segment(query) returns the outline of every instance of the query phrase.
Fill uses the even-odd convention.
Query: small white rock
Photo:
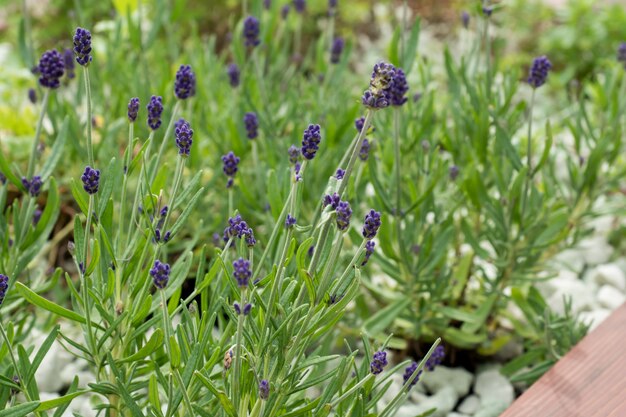
[[[457,408],[457,411],[461,412],[461,413],[473,415],[477,412],[480,406],[480,398],[476,395],[471,395],[466,397]]]
[[[458,413],[459,412],[452,412],[447,415],[447,417],[470,417],[470,415]]]
[[[619,290],[624,291],[626,290],[626,275],[618,265],[614,263],[610,263],[608,264],[600,265],[590,272],[591,279],[599,285],[608,284]]]
[[[454,390],[458,397],[462,397],[468,394],[473,380],[473,374],[462,368],[450,368],[443,366],[438,366],[431,372],[425,372],[422,376],[422,382],[430,392],[437,393],[446,387],[450,387]]]
[[[446,417],[453,409],[459,398],[455,391],[452,387],[448,386],[442,389],[434,395],[427,398],[419,404],[406,404],[399,408],[394,417],[414,417],[432,409],[437,409],[430,417]]]
[[[600,288],[597,294],[597,298],[599,303],[603,306],[609,309],[613,310],[617,308],[623,304],[626,300],[626,296],[622,292],[615,288],[609,285],[605,285]]]
[[[480,398],[480,407],[481,411],[486,410],[499,410],[501,412],[509,406],[514,400],[514,391],[513,387],[507,378],[500,374],[499,367],[494,367],[481,372],[477,375],[476,382],[474,386],[474,391]],[[495,413],[495,416],[500,415]]]
[[[598,309],[588,312],[584,312],[580,314],[579,318],[581,322],[585,323],[590,324],[590,331],[596,328],[600,324],[611,314],[611,310],[602,309]]]
[[[556,288],[556,291],[548,297],[547,302],[550,307],[556,312],[560,314],[564,314],[564,297],[570,298],[573,312],[576,313],[582,311],[591,310],[595,303],[593,292],[593,288],[581,280],[574,280],[555,278],[551,284]]]
[[[599,265],[607,262],[613,252],[613,248],[606,240],[603,236],[594,236],[592,237],[581,240],[577,247],[579,255],[583,258],[586,264],[591,265]]]

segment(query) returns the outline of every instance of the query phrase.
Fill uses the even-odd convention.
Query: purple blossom
[[[271,7],[271,0],[263,0],[263,5],[266,10],[269,10]]]
[[[291,215],[292,214],[287,214],[287,216],[285,222],[285,227],[288,229],[293,227],[296,223],[296,218]]]
[[[617,55],[617,60],[623,64],[626,69],[626,42],[622,42],[618,48]]]
[[[412,362],[405,370],[403,377],[404,381],[405,385],[416,371],[418,366],[417,362]],[[417,374],[411,381],[409,385],[409,389],[415,385],[418,381],[421,374],[422,374],[422,370],[420,370]]]
[[[235,63],[231,63],[228,67],[227,71],[229,78],[230,84],[233,88],[239,86],[240,82],[240,72],[239,68]]]
[[[284,21],[288,16],[290,9],[290,8],[289,4],[285,4],[281,9],[281,16]]]
[[[38,68],[39,78],[39,82],[44,88],[57,89],[60,85],[60,79],[64,73],[64,69],[63,58],[57,50],[51,50],[44,52],[39,62]]]
[[[6,296],[6,293],[8,289],[9,277],[3,274],[0,274],[0,305],[2,304]]]
[[[546,56],[541,56],[536,58],[535,58],[531,67],[528,79],[528,83],[535,89],[545,84],[549,71],[552,67],[551,63]]]
[[[461,20],[464,27],[466,29],[469,27],[470,17],[469,13],[467,11],[463,11],[461,15]]]
[[[300,155],[300,149],[294,145],[291,145],[288,150],[289,160],[290,164],[294,165],[298,162]]]
[[[42,181],[40,176],[35,176],[29,181],[26,177],[22,177],[21,182],[25,189],[32,197],[36,197],[40,194],[42,185]]]
[[[192,69],[190,65],[181,65],[179,69],[176,74],[174,88],[176,98],[183,100],[194,96],[196,91],[196,79],[195,74]]]
[[[340,62],[341,55],[343,51],[345,43],[343,38],[339,37],[338,37],[336,38],[335,38],[331,47],[331,55],[330,62],[334,64],[336,64]]]
[[[194,140],[192,140],[194,131],[191,128],[189,123],[185,120],[181,118],[175,124],[174,133],[175,131],[175,140],[176,144],[179,149],[179,154],[185,157],[189,156],[191,147]]]
[[[148,116],[148,123],[149,127],[153,130],[157,130],[161,125],[161,118],[163,110],[162,97],[153,95],[150,100],[147,106]]]
[[[154,262],[153,268],[149,272],[153,279],[153,284],[159,289],[164,289],[167,285],[169,280],[170,270],[171,270],[170,265],[166,263],[162,263],[159,259]]]
[[[297,13],[303,13],[306,9],[306,0],[293,0],[293,5]]]
[[[367,161],[369,155],[370,147],[370,143],[367,138],[365,138],[362,143],[359,153],[359,158],[363,161]]]
[[[28,91],[28,96],[29,100],[32,104],[36,104],[37,100],[37,94],[35,89],[31,88]]]
[[[316,153],[319,148],[319,144],[321,140],[320,126],[316,124],[310,124],[305,130],[303,135],[302,146],[301,151],[304,158],[311,160],[315,157]]]
[[[92,50],[91,43],[91,33],[87,30],[83,28],[78,27],[73,38],[74,52],[76,56],[76,61],[79,65],[87,67],[92,60],[92,58],[90,54]]]
[[[435,350],[428,360],[426,361],[425,368],[430,371],[433,371],[437,365],[441,364],[443,360],[445,357],[445,350],[443,346],[440,345],[435,348]]]
[[[449,176],[450,180],[454,181],[458,176],[459,174],[459,170],[458,166],[454,165],[452,165],[449,169]]]
[[[229,188],[233,185],[234,177],[238,170],[238,165],[241,159],[235,155],[231,150],[230,152],[225,155],[221,157],[223,164],[223,171],[226,176],[229,177],[227,185],[227,188]]]
[[[351,208],[349,203],[345,201],[340,201],[337,206],[336,211],[337,215],[336,222],[337,226],[340,231],[345,231],[348,229],[352,212]]]
[[[74,69],[75,69],[74,60],[74,54],[72,50],[68,48],[66,48],[63,52],[64,68],[66,75],[69,79],[71,79],[75,78],[75,74]]]
[[[127,114],[130,122],[133,123],[136,121],[138,115],[140,103],[139,98],[135,97],[129,101]]]
[[[363,237],[370,240],[375,237],[381,224],[381,214],[373,209],[365,216],[364,226],[362,231]]]
[[[257,115],[253,112],[249,112],[244,115],[243,121],[247,132],[247,137],[250,139],[254,139],[258,137],[258,130],[259,124]]]
[[[269,397],[270,389],[270,385],[268,381],[264,379],[260,381],[259,386],[259,397],[263,400],[267,400]]]
[[[378,351],[374,353],[370,366],[371,373],[375,375],[382,373],[383,369],[388,363],[386,356],[386,351]]]
[[[338,168],[335,174],[336,179],[339,180],[343,179],[345,175],[345,170],[341,168]]]
[[[243,31],[244,41],[246,47],[257,47],[260,43],[259,37],[260,33],[260,24],[258,19],[252,16],[248,16],[244,21]]]
[[[491,16],[493,12],[493,7],[488,7],[486,6],[482,8],[483,13],[487,18],[491,17]]]
[[[250,247],[256,245],[256,240],[253,231],[242,218],[238,213],[236,216],[228,219],[229,225],[225,229],[223,235],[223,239],[225,243],[232,238],[246,239],[246,244]]]
[[[6,176],[1,172],[0,173],[0,184],[5,185],[7,180]]]
[[[395,74],[396,69],[392,64],[386,63],[381,61],[374,66],[370,82],[370,86],[368,90],[365,91],[362,97],[362,104],[371,109],[379,109],[387,107],[390,105],[390,92]]]
[[[233,264],[234,271],[233,274],[236,280],[239,287],[241,288],[245,288],[248,286],[250,277],[251,277],[252,273],[250,269],[250,262],[245,259],[240,257],[240,258],[234,261]]]
[[[391,105],[396,106],[400,106],[407,102],[406,94],[408,91],[408,85],[404,71],[400,68],[396,68],[395,74],[392,80],[391,86],[389,92]]]
[[[369,259],[373,253],[375,248],[375,242],[372,240],[368,240],[365,246],[366,251],[365,252],[365,257],[360,266],[364,266],[368,263]]]
[[[324,198],[323,203],[323,207],[330,205],[333,210],[336,210],[340,202],[340,197],[338,193],[334,193],[331,195],[325,195]]]
[[[246,316],[250,313],[252,306],[250,303],[246,303],[243,307],[242,309],[240,305],[236,301],[233,305],[233,307],[237,315],[242,315]]]
[[[91,195],[96,194],[98,191],[100,179],[100,171],[89,166],[86,166],[85,170],[81,177],[83,183],[83,187],[86,192]]]

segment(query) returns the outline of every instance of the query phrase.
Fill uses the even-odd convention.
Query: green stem
[[[352,153],[348,162],[344,176],[341,182],[339,187],[338,194],[342,197],[343,193],[347,186],[354,166],[368,129],[369,129],[373,115],[373,111],[371,109],[367,109],[364,122],[363,127],[357,138],[356,144],[352,150]]]
[[[92,106],[90,80],[88,67],[83,66],[86,95],[87,103],[87,143],[88,161],[90,166],[93,167],[95,166],[93,150],[92,137]]]
[[[522,226],[527,203],[530,186],[533,177],[532,166],[532,121],[534,104],[535,98],[535,94],[536,90],[534,89],[532,90],[531,101],[529,111],[528,131],[527,148],[527,172],[526,179],[522,196],[522,205],[520,213],[520,222],[519,235],[521,235],[523,228]]]
[[[181,100],[177,100],[175,105],[167,128],[162,142],[160,146],[158,154],[154,165],[155,169],[151,172],[150,179],[150,184],[152,184],[156,175],[159,165],[161,159],[164,152],[164,149],[168,139],[172,132],[176,116],[179,110],[180,106]],[[150,147],[152,146],[152,142],[149,146]]]
[[[245,289],[242,288],[241,303],[240,307],[242,314],[238,314],[237,325],[236,342],[234,356],[235,354],[235,360],[233,376],[233,390],[234,404],[239,409],[240,389],[239,389],[241,377],[240,373],[241,369],[241,344],[243,332],[243,327],[245,319],[245,315],[243,314],[243,310],[246,302]]]
[[[31,180],[34,173],[36,157],[38,152],[37,148],[38,148],[40,134],[42,129],[43,121],[49,103],[50,89],[45,88],[45,92],[43,98],[42,107],[38,121],[36,126],[36,130],[35,135],[30,154],[27,175],[27,179]]]
[[[340,403],[351,395],[371,380],[375,378],[375,375],[370,373],[370,374],[355,385],[352,387],[342,395],[333,401],[331,403],[331,408],[335,407]]]

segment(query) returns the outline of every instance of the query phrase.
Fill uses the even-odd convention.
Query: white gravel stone
[[[626,275],[622,269],[615,263],[611,263],[607,264],[601,265],[592,270],[589,274],[592,280],[599,285],[607,284],[621,291],[626,291]]]
[[[619,307],[626,301],[626,297],[623,292],[609,285],[605,285],[600,288],[597,294],[597,298],[599,303],[603,306],[609,309],[613,310]]]
[[[513,387],[506,377],[500,374],[499,367],[494,367],[478,373],[474,387],[474,391],[480,398],[480,413],[495,412],[492,410],[500,410],[493,416],[495,417],[512,403],[514,399],[514,391]],[[482,417],[486,417],[493,414],[481,414]]]
[[[425,386],[430,392],[437,393],[446,387],[450,387],[454,390],[458,397],[463,397],[468,394],[474,377],[470,372],[462,368],[450,368],[443,366],[438,366],[431,372],[425,372],[422,377],[422,381]]]
[[[593,330],[611,314],[611,311],[606,309],[599,309],[588,312],[584,312],[580,314],[579,318],[581,322],[585,323],[590,324],[590,330]]]
[[[447,417],[470,417],[470,416],[466,414],[462,414],[457,412],[452,412],[447,415]]]
[[[583,258],[585,263],[589,265],[598,265],[606,263],[609,259],[613,252],[613,247],[609,245],[604,236],[594,236],[592,237],[581,240],[577,247],[579,255]]]
[[[457,412],[458,411],[462,413],[471,415],[477,412],[479,409],[481,401],[477,395],[471,395],[466,397],[457,408]]]
[[[430,417],[446,417],[451,412],[458,401],[459,397],[454,389],[450,386],[446,386],[434,395],[429,397],[420,403],[418,404],[406,404],[399,408],[394,417],[414,417],[432,409],[437,409]]]
[[[555,278],[552,282],[556,289],[554,293],[548,297],[547,303],[554,311],[560,314],[564,314],[564,297],[571,298],[572,309],[574,313],[591,310],[595,306],[595,301],[592,287],[581,280],[572,280],[559,278]]]

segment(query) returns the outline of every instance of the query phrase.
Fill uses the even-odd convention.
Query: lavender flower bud
[[[164,289],[167,285],[169,280],[170,270],[171,270],[170,265],[166,263],[162,263],[159,259],[154,262],[153,268],[149,271],[153,279],[153,284],[159,289]]]
[[[345,170],[341,168],[338,168],[335,174],[336,179],[339,180],[343,179],[345,175]]]
[[[60,79],[64,73],[64,68],[63,59],[60,53],[56,50],[50,50],[45,52],[44,52],[39,62],[38,69],[39,75],[39,82],[44,88],[57,89],[60,85]]]
[[[330,205],[333,210],[336,210],[340,202],[340,197],[338,193],[335,193],[331,195],[325,195],[324,198],[323,203],[323,207]]]
[[[289,160],[290,164],[294,165],[298,162],[300,155],[300,149],[294,145],[291,145],[289,149],[288,150]]]
[[[259,37],[260,31],[260,24],[258,19],[252,16],[248,16],[244,22],[243,30],[244,42],[246,47],[257,47],[260,43]]]
[[[370,148],[370,144],[367,138],[365,138],[362,143],[362,145],[359,152],[359,158],[363,161],[367,161],[369,154]]]
[[[337,216],[336,220],[337,226],[340,231],[344,231],[348,229],[352,212],[351,208],[349,203],[345,201],[340,201],[337,206],[336,210]]]
[[[529,76],[527,81],[535,89],[545,84],[549,71],[552,67],[551,63],[546,56],[541,56],[536,58],[535,58],[531,67]]]
[[[470,20],[470,16],[468,12],[467,11],[463,11],[461,15],[461,20],[463,25],[465,29],[468,29]]]
[[[152,96],[147,106],[148,116],[148,123],[149,127],[153,130],[157,130],[161,125],[161,116],[163,111],[162,98],[161,96]]]
[[[375,243],[373,240],[369,240],[366,244],[365,247],[366,251],[365,252],[365,257],[360,266],[364,266],[368,263],[369,259],[373,253],[375,248]]]
[[[236,64],[232,63],[228,66],[227,72],[229,77],[230,84],[233,88],[239,86],[240,82],[240,72],[239,68]]]
[[[0,173],[0,184],[5,185],[7,180],[6,176],[1,172]]]
[[[457,178],[459,174],[459,170],[458,166],[454,165],[449,168],[449,176],[450,180],[454,181]]]
[[[2,304],[6,296],[6,291],[7,293],[8,287],[9,277],[3,274],[0,274],[0,305]]]
[[[285,4],[281,9],[281,16],[284,21],[288,16],[290,9],[290,8],[289,4]]]
[[[334,64],[336,64],[340,62],[341,55],[343,51],[345,43],[343,38],[339,37],[338,37],[334,39],[331,49],[331,55],[330,62]]]
[[[491,16],[493,12],[493,7],[488,7],[486,6],[482,8],[482,9],[484,16],[488,18],[491,17]]]
[[[37,94],[35,89],[31,88],[28,91],[28,96],[29,100],[32,104],[36,104],[37,100]]]
[[[128,113],[127,111],[128,118],[131,123],[135,122],[137,118],[140,104],[139,98],[135,97],[129,101],[128,108]]]
[[[297,13],[303,13],[306,9],[306,0],[293,0],[293,5]]]
[[[250,303],[246,303],[248,304],[245,304],[242,311],[244,316],[248,316],[251,311],[252,305]]]
[[[227,188],[231,187],[233,183],[233,179],[238,170],[238,165],[241,159],[235,155],[231,150],[229,153],[221,157],[223,164],[223,171],[225,175],[229,177],[228,182]]]
[[[358,132],[361,132],[364,126],[365,120],[365,116],[364,118],[363,116],[356,119],[355,120],[355,127]]]
[[[263,5],[266,10],[269,10],[271,7],[271,0],[263,0]]]
[[[382,373],[383,369],[388,363],[386,356],[386,351],[378,351],[374,353],[370,366],[371,373],[375,375]]]
[[[233,307],[237,315],[241,315],[241,308],[238,302],[234,302]]]
[[[445,357],[445,350],[443,346],[439,345],[435,350],[429,359],[426,361],[425,368],[429,370],[429,371],[433,371],[437,365],[441,364],[443,360]]]
[[[243,120],[247,131],[247,136],[250,140],[258,137],[258,133],[257,128],[258,130],[259,124],[258,119],[256,113],[252,112],[247,112],[244,116]]]
[[[270,390],[270,386],[268,380],[261,380],[259,384],[259,397],[263,400],[267,400],[269,397]]]
[[[91,43],[91,34],[88,30],[78,27],[75,32],[73,39],[74,48],[73,49],[76,56],[76,61],[79,65],[87,67],[92,60],[92,58],[90,54],[92,50]]]
[[[381,224],[381,214],[372,209],[365,217],[364,225],[362,231],[363,237],[370,240],[375,237]]]
[[[288,229],[293,227],[296,223],[296,218],[292,216],[290,215],[292,214],[287,214],[287,216],[285,222],[285,227]]]
[[[86,192],[91,195],[95,194],[98,192],[100,177],[100,171],[89,166],[87,166],[82,174],[81,179],[83,183],[83,187]]]
[[[405,370],[403,377],[404,381],[404,384],[408,384],[407,383],[416,370],[418,366],[417,362],[414,362],[408,366]],[[413,387],[418,381],[421,374],[422,374],[422,370],[420,370],[412,381],[411,381],[409,385],[409,389]]]
[[[196,78],[194,73],[192,70],[190,65],[181,65],[179,69],[176,74],[175,82],[174,87],[175,95],[179,100],[184,100],[195,95],[196,89]]]
[[[371,109],[381,109],[389,106],[390,102],[390,91],[395,73],[395,67],[391,64],[380,62],[374,66],[370,82],[370,86],[368,90],[365,91],[362,97],[362,104]]]
[[[181,118],[175,124],[175,138],[176,145],[179,149],[179,154],[185,157],[189,155],[191,146],[194,140],[192,140],[194,131],[191,128],[189,123],[185,120]]]
[[[63,51],[64,69],[69,80],[75,78],[75,74],[74,69],[75,69],[74,58],[74,54],[72,50],[68,48],[67,48]]]
[[[407,99],[405,95],[408,91],[408,84],[406,79],[405,74],[402,69],[396,68],[395,74],[392,80],[389,93],[390,95],[390,101],[391,105],[396,106],[400,106],[406,103]]]
[[[233,262],[234,273],[233,274],[236,280],[239,287],[241,288],[245,288],[248,286],[250,277],[251,277],[250,262],[243,258],[239,258]]]
[[[303,135],[302,146],[301,151],[304,158],[311,160],[315,157],[316,153],[319,148],[319,144],[321,140],[320,126],[316,124],[310,124],[307,129],[306,128]]]
[[[623,64],[626,69],[626,42],[622,42],[618,48],[617,55],[617,60]]]
[[[37,226],[40,220],[42,215],[42,211],[40,209],[36,209],[33,214],[33,226]]]
[[[21,180],[22,184],[28,193],[33,197],[37,197],[40,193],[42,185],[42,181],[40,176],[34,176],[30,181],[23,176]]]

